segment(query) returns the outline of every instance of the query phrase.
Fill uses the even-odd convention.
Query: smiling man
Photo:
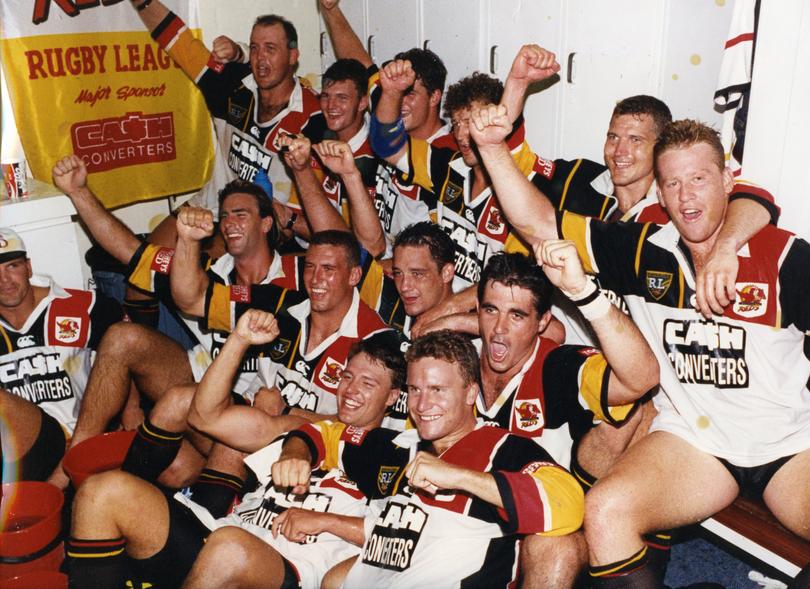
[[[478,355],[468,336],[448,331],[436,331],[416,340],[408,352],[408,407],[417,430],[400,434],[384,429],[364,431],[326,422],[305,426],[291,433],[281,459],[274,467],[275,479],[303,490],[307,486],[311,469],[339,461],[368,498],[388,497],[373,503],[364,525],[365,541],[360,555],[344,580],[344,587],[400,587],[455,586],[508,587],[515,581],[518,534],[537,533],[553,536],[569,533],[580,527],[582,492],[571,475],[555,464],[549,455],[533,441],[476,421],[474,406],[478,393]]]
[[[357,554],[362,537],[357,518],[365,512],[365,500],[355,484],[337,468],[315,472],[309,492],[295,495],[273,481],[270,470],[281,449],[275,437],[304,420],[293,416],[271,416],[254,408],[229,404],[230,384],[247,349],[269,345],[278,336],[278,326],[272,314],[251,310],[243,315],[204,378],[194,399],[191,420],[197,428],[229,445],[254,453],[245,460],[260,482],[256,489],[246,495],[231,515],[218,519],[181,494],[169,498],[155,487],[124,472],[112,471],[88,479],[82,486],[74,503],[72,537],[68,545],[68,561],[72,587],[122,587],[126,577],[125,555],[129,556],[137,578],[166,587],[179,587],[191,570],[184,587],[225,587],[229,581],[243,587],[319,587],[324,574],[331,567]],[[377,337],[353,344],[337,390],[337,417],[348,426],[365,429],[378,427],[385,411],[405,383],[405,360],[392,340]],[[360,533],[354,544],[341,538],[335,530],[344,530],[345,535]],[[129,507],[133,497],[138,497],[137,518]]]

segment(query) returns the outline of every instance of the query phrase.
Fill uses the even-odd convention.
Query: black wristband
[[[151,4],[153,0],[144,0],[141,4],[136,7],[136,10],[140,12],[144,10]]]

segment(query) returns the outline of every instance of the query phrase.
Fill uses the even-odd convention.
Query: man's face
[[[391,373],[382,362],[376,360],[361,352],[350,359],[346,367],[342,372],[337,391],[338,418],[343,423],[362,428],[371,428],[379,426],[386,410],[396,399],[399,393],[398,389],[392,387]]]
[[[408,408],[410,416],[422,440],[435,441],[458,434],[473,418],[473,406],[479,390],[475,383],[465,384],[458,367],[446,361],[428,357],[423,357],[408,363]]]
[[[423,127],[427,124],[432,110],[437,109],[440,101],[440,93],[437,92],[430,94],[420,79],[416,79],[412,89],[404,95],[401,110],[401,114],[405,130],[409,133],[424,131]]]
[[[531,291],[517,286],[507,286],[499,282],[489,281],[485,287],[483,299],[480,305],[478,314],[480,334],[482,340],[481,361],[496,373],[503,373],[520,369],[532,352],[539,332],[548,321],[548,316],[539,317],[535,308]]]
[[[653,150],[657,137],[657,131],[652,118],[648,115],[638,115],[626,114],[612,117],[610,123],[604,147],[604,159],[610,173],[613,184],[617,187],[624,187],[643,186],[645,193],[653,182]]]
[[[266,234],[271,228],[273,220],[271,216],[261,218],[259,214],[259,208],[254,196],[243,193],[234,193],[224,198],[220,214],[220,231],[223,236],[228,253],[237,258],[252,255],[263,247],[267,247],[267,241]]]
[[[451,118],[451,127],[452,133],[456,141],[463,160],[467,166],[472,167],[479,165],[479,160],[475,146],[469,131],[470,119],[470,115],[473,109],[477,110],[485,105],[479,101],[473,101],[469,107],[461,108],[453,112]]]
[[[250,38],[250,51],[249,56],[252,73],[259,89],[266,90],[272,89],[292,77],[299,53],[297,49],[289,49],[287,37],[282,24],[274,24],[269,26],[259,25],[253,27]]]
[[[32,275],[30,260],[24,257],[19,257],[0,264],[0,308],[8,308],[12,309],[17,307],[25,300],[31,289],[30,279]]]
[[[716,156],[709,144],[699,143],[689,147],[668,150],[659,155],[657,162],[659,201],[666,210],[685,242],[690,245],[701,244],[707,242],[711,245],[723,222],[733,181],[731,174],[727,168],[720,169],[716,162]]]
[[[320,97],[320,106],[325,118],[328,128],[336,133],[355,127],[358,131],[362,124],[363,116],[368,103],[366,95],[360,95],[356,86],[351,80],[333,81],[323,88]]]
[[[429,248],[425,246],[399,246],[394,249],[392,271],[397,290],[401,298],[407,315],[416,317],[437,305],[444,297],[453,278],[454,269],[452,264],[446,264],[440,271],[435,260],[431,257]]]
[[[360,276],[360,268],[356,266],[350,266],[344,249],[340,246],[326,245],[313,245],[307,250],[304,271],[304,284],[310,300],[312,312],[325,312],[330,311],[351,300],[354,286],[358,283]]]

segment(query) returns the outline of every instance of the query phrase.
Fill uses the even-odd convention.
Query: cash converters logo
[[[81,122],[71,125],[71,135],[74,152],[84,160],[90,172],[99,172],[129,166],[173,160],[176,158],[175,136],[172,112],[148,114],[137,112],[130,112],[122,116]]]

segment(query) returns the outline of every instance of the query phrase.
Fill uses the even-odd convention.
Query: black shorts
[[[166,544],[158,553],[146,559],[132,561],[135,575],[139,581],[152,583],[155,587],[166,588],[180,588],[211,532],[195,515],[191,509],[174,499],[168,492],[165,496],[169,511],[169,530]],[[281,589],[297,589],[300,585],[298,576],[294,568],[286,559],[282,558],[285,569],[284,580]]]
[[[743,467],[737,466],[723,459],[718,458],[737,482],[740,490],[740,495],[750,499],[757,500],[761,499],[765,489],[772,478],[781,467],[791,459],[795,455],[790,455],[778,459],[766,464],[753,467]]]
[[[2,462],[2,482],[10,482],[15,480],[26,481],[46,481],[65,454],[67,440],[64,430],[56,419],[38,407],[41,417],[41,423],[37,437],[27,453],[14,462]]]

